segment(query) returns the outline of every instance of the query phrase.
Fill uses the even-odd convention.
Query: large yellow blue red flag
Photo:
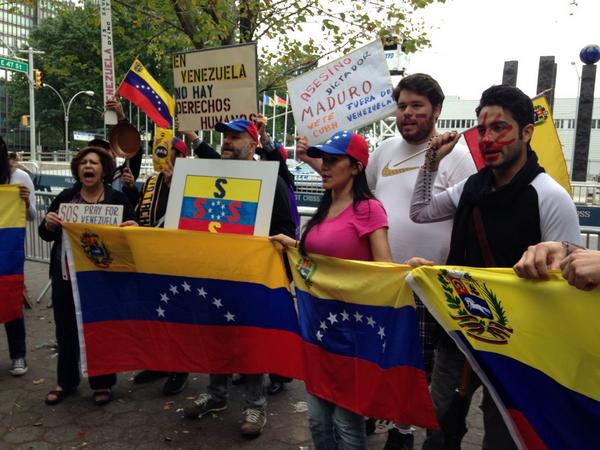
[[[0,190],[0,323],[6,323],[23,316],[22,310],[24,279],[23,275],[24,269],[24,245],[26,218],[25,213],[25,204],[19,196],[19,187],[14,185],[1,185]]]
[[[79,317],[82,369],[90,375],[142,369],[182,372],[227,373],[275,373],[295,378],[303,378],[303,364],[297,319],[282,256],[267,239],[186,231],[136,227],[125,228],[79,224],[65,224],[74,297]]]
[[[556,272],[549,281],[531,281],[518,278],[511,269],[486,269],[439,267],[421,267],[411,272],[408,281],[430,311],[463,351],[474,369],[491,392],[516,442],[526,449],[597,449],[600,442],[600,353],[598,345],[600,337],[600,291],[583,292],[572,287]]]
[[[554,180],[561,184],[572,196],[572,189],[561,144],[546,97],[542,95],[532,99],[534,107],[535,119],[535,130],[531,141],[531,145],[538,157],[539,163]]]
[[[428,389],[423,364],[413,295],[404,278],[411,267],[391,264],[344,260],[317,255],[302,256],[295,250],[289,249],[288,257],[296,287],[297,305],[305,359],[305,385],[310,393],[362,415],[433,428],[438,427]]]
[[[175,103],[173,98],[152,76],[146,69],[140,61],[136,58],[116,92],[126,98],[145,112],[159,127],[166,128],[172,127],[175,107]]]

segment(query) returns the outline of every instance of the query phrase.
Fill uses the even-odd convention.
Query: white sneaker
[[[21,376],[27,373],[28,369],[27,363],[25,359],[26,358],[17,358],[12,360],[12,362],[11,369],[9,369],[9,373],[13,376]]]
[[[245,417],[243,423],[241,427],[241,435],[248,437],[254,437],[260,435],[265,425],[267,420],[265,411],[260,409],[255,409],[247,408],[244,412]]]

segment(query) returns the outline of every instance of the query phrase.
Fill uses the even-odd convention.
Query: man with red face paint
[[[577,212],[569,194],[540,167],[536,155],[529,145],[534,131],[534,115],[532,102],[523,92],[512,86],[500,85],[484,90],[477,110],[480,149],[486,166],[478,173],[440,193],[432,194],[431,187],[441,161],[450,155],[460,136],[457,132],[446,133],[433,139],[417,178],[410,210],[410,218],[419,224],[454,218],[450,248],[447,264],[477,267],[513,267],[528,247],[546,240],[580,242],[580,233]],[[464,357],[449,336],[444,336],[437,348],[431,385],[431,393],[442,430],[429,434],[423,449],[459,449],[461,440],[466,432],[464,418],[473,392],[481,383],[475,374],[471,373],[467,383],[464,375],[470,372]],[[484,415],[484,449],[512,449],[516,446],[488,390],[484,389],[482,408]],[[458,408],[455,393],[459,384],[465,394],[464,401]]]

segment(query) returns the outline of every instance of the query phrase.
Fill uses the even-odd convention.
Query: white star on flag
[[[207,292],[202,288],[197,288],[198,294],[198,296],[203,296],[201,297],[206,298]]]
[[[158,312],[158,317],[165,317],[165,310],[164,310],[159,306],[156,310],[157,314]]]
[[[362,322],[363,315],[361,315],[358,311],[353,315],[357,323],[358,322]]]
[[[328,329],[327,328],[326,322],[325,321],[321,321],[320,324],[320,326],[319,327],[324,330]]]
[[[222,300],[217,298],[214,298],[213,301],[213,305],[214,305],[218,308],[222,307]]]
[[[342,321],[346,321],[349,320],[349,314],[345,311],[347,310],[345,310],[340,313],[342,317]]]
[[[191,291],[191,287],[188,283],[184,281],[182,284],[182,286],[184,290],[184,291],[189,292]]]
[[[325,320],[329,320],[332,325],[337,322],[338,322],[337,317],[337,315],[332,313],[329,313],[329,317]]]
[[[316,336],[319,341],[322,341],[323,335],[320,330],[318,332],[317,330]]]
[[[367,318],[367,324],[373,328],[374,328],[374,327],[376,323],[376,321],[370,316],[368,317]]]
[[[235,319],[235,315],[231,314],[228,310],[226,314],[225,313],[225,317],[227,321],[227,322],[234,321]]]
[[[381,327],[380,325],[379,330],[377,334],[381,337],[382,340],[385,336],[385,331],[384,327]]]
[[[161,293],[161,302],[168,303],[169,299],[169,298],[166,293]]]
[[[172,285],[171,284],[169,289],[172,293],[174,295],[178,294],[178,290],[176,286]]]

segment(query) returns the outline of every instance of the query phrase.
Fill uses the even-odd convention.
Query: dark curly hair
[[[94,153],[98,155],[103,169],[103,179],[106,183],[111,174],[113,165],[113,160],[110,154],[103,148],[97,147],[88,146],[83,148],[71,161],[71,172],[76,181],[80,182],[78,171],[81,160],[90,153]]]
[[[445,96],[438,82],[429,75],[421,73],[416,73],[411,75],[404,77],[393,90],[392,96],[395,102],[397,102],[401,91],[404,90],[412,92],[427,97],[433,108],[439,105],[441,107],[444,101]]]
[[[0,184],[7,184],[10,182],[11,174],[11,167],[10,165],[8,149],[6,143],[0,135]]]
[[[498,106],[510,112],[512,116],[519,126],[520,133],[526,125],[534,124],[534,112],[532,100],[522,91],[514,86],[506,85],[494,85],[484,91],[481,97],[480,102],[475,111],[478,117],[484,106]]]

